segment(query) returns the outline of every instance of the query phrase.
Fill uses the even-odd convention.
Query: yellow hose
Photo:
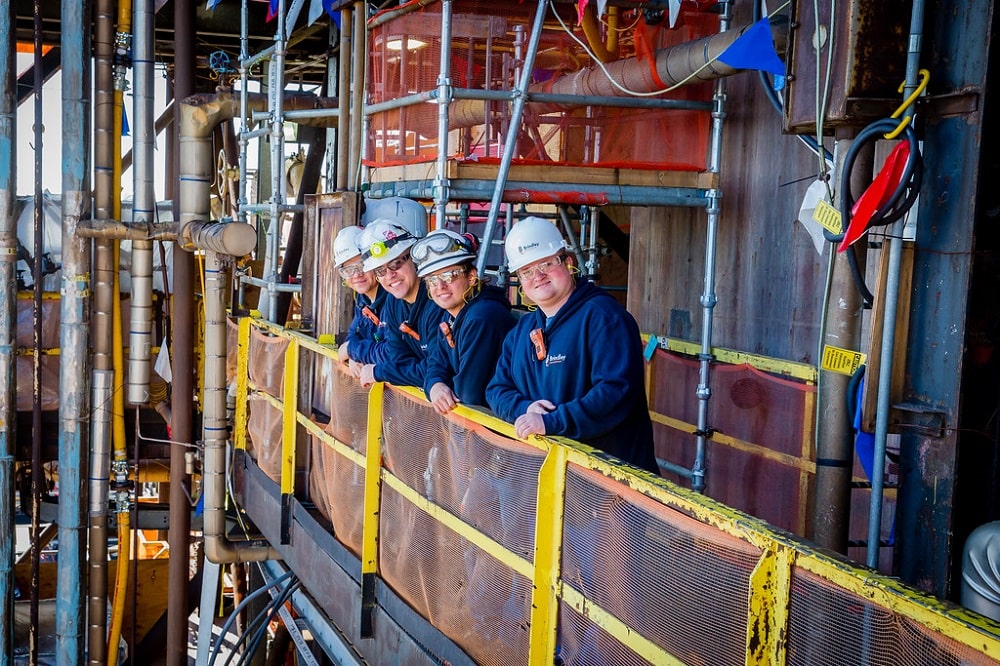
[[[602,63],[608,62],[614,59],[615,55],[610,52],[606,47],[601,37],[600,24],[597,19],[594,7],[594,3],[589,3],[586,7],[583,14],[581,25],[589,46],[595,57]]]
[[[115,462],[127,461],[124,416],[124,367],[119,274],[119,261],[120,249],[118,241],[114,241],[113,248],[114,275],[113,284],[113,329],[112,358],[114,374],[112,421],[112,438]],[[118,512],[118,560],[108,641],[108,656],[117,655],[121,636],[130,570],[130,552],[131,536],[129,511]],[[120,183],[122,175],[121,140],[124,91],[116,87],[114,94],[113,123],[113,150],[112,183]],[[132,0],[120,0],[118,8],[118,33],[131,33]],[[116,188],[112,205],[113,219],[121,219],[120,188]]]

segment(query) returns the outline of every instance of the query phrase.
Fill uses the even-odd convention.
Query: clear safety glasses
[[[515,273],[522,283],[533,279],[537,276],[545,276],[556,267],[563,263],[564,257],[560,255],[556,255],[555,257],[538,263],[533,266],[518,269]]]
[[[448,285],[452,284],[454,281],[467,272],[465,268],[458,268],[435,275],[426,276],[424,279],[428,287],[433,287],[441,283]]]
[[[473,253],[473,250],[469,242],[461,242],[446,234],[432,234],[418,241],[411,249],[412,257],[418,264],[424,262],[431,254],[440,255],[461,251]]]

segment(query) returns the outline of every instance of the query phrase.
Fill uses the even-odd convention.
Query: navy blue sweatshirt
[[[644,363],[641,340],[636,322],[612,297],[589,282],[580,281],[566,303],[547,321],[541,309],[523,316],[506,338],[496,372],[486,391],[487,402],[497,415],[510,423],[525,412],[531,403],[545,398],[557,406],[555,410],[542,416],[546,434],[565,436],[583,442],[641,468],[659,473],[654,454],[652,428],[644,388]],[[543,329],[547,358],[539,360],[529,335],[534,329]]]
[[[380,319],[380,315],[389,296],[385,290],[379,284],[374,301],[370,300],[365,294],[355,293],[354,304],[354,317],[347,332],[348,352],[350,358],[364,364],[375,364],[384,360],[387,347],[385,329],[385,323]],[[380,321],[378,325],[363,313],[365,306]]]
[[[375,364],[374,375],[376,380],[403,386],[423,387],[428,344],[439,334],[439,323],[446,320],[448,313],[437,306],[428,296],[425,285],[421,280],[417,296],[412,304],[389,295],[383,308],[382,320],[385,324],[385,329],[387,343],[386,354],[383,360]],[[419,336],[419,340],[409,334],[402,332],[399,327],[404,323]]]
[[[486,406],[485,389],[493,374],[506,335],[516,323],[510,311],[510,305],[503,291],[495,286],[484,286],[480,293],[467,303],[455,318],[447,317],[454,347],[441,332],[434,338],[428,350],[429,354],[423,387],[429,399],[431,386],[437,383],[443,383],[453,390],[463,404]]]

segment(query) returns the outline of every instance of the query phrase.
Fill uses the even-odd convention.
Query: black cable
[[[266,633],[271,621],[277,616],[280,610],[296,590],[301,587],[301,581],[294,579],[281,592],[274,597],[255,620],[257,623],[252,632],[249,626],[242,634],[224,665],[227,666],[242,642],[247,639],[247,644],[235,666],[240,666],[247,663],[252,658]]]
[[[856,416],[857,394],[860,389],[861,382],[865,375],[866,365],[862,363],[850,377],[846,392],[846,405],[848,417],[852,428],[853,428]]]
[[[233,611],[220,630],[220,636],[209,656],[208,664],[213,664],[220,650],[222,642],[228,631],[241,611],[252,601],[266,592],[272,587],[280,584],[289,578],[293,575],[293,571],[288,571],[269,583],[259,588],[244,598],[240,603]]]
[[[899,183],[887,202],[876,211],[869,222],[868,227],[892,224],[908,212],[918,196],[923,176],[923,165],[918,142],[914,130],[908,124],[902,133],[909,144],[910,151]],[[873,122],[863,129],[855,138],[845,156],[840,175],[840,208],[843,232],[834,235],[824,229],[824,236],[828,241],[838,243],[843,240],[850,221],[850,213],[856,201],[850,185],[854,164],[861,150],[869,140],[879,140],[883,134],[894,131],[898,127],[900,120],[887,118]],[[863,305],[867,310],[873,306],[874,297],[866,285],[857,260],[856,250],[852,247],[847,257],[853,279],[863,300]]]

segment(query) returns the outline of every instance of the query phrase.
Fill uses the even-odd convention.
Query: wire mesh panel
[[[251,394],[248,399],[248,421],[247,428],[249,439],[247,451],[266,475],[276,482],[280,482],[281,474],[282,432],[283,416],[281,412],[261,396]]]
[[[385,580],[418,611],[462,647],[480,664],[526,663],[532,582],[466,539],[384,484],[380,512],[380,569]],[[425,402],[391,390],[384,395],[383,450],[385,468],[419,494],[469,524],[515,554],[530,561],[533,557],[537,475],[544,455],[532,447],[506,439],[462,418],[438,416]]]
[[[360,554],[362,541],[365,472],[364,468],[324,443],[320,442],[314,448],[319,454],[312,468],[319,473],[313,477],[310,492],[318,508],[321,499],[328,508],[324,514],[331,522],[337,539],[356,554]],[[332,419],[325,430],[335,438],[363,456],[367,451],[367,418],[368,392],[337,363],[336,370],[332,375],[333,387]]]
[[[748,365],[731,365],[717,363],[712,366],[709,423],[714,432],[707,449],[707,494],[715,499],[759,517],[783,529],[803,534],[809,483],[812,477],[812,396],[815,392],[814,386],[764,373]],[[682,466],[690,467],[694,461],[695,437],[691,434],[698,422],[698,402],[694,389],[699,383],[699,361],[660,350],[654,356],[650,405],[651,411],[667,416],[677,424],[672,427],[658,422],[654,427],[658,456]],[[668,472],[665,477],[680,482],[684,482]],[[773,492],[776,487],[782,488],[781,494]]]
[[[636,631],[687,664],[735,664],[745,662],[748,584],[750,575],[761,553],[757,548],[700,523],[598,473],[571,464],[567,472],[562,570],[562,580]],[[565,664],[644,663],[637,656],[623,657],[629,650],[578,615],[564,612],[560,617],[560,643]]]
[[[953,666],[997,663],[983,655],[953,641],[941,633],[932,633],[925,627],[839,587],[812,573],[796,567],[793,572],[788,630],[788,666]]]
[[[289,338],[272,336],[265,332],[253,328],[250,335],[248,366],[249,376],[256,388],[280,399],[282,394],[285,363],[284,356],[289,344]]]
[[[641,10],[623,10],[621,26],[597,28],[601,40],[589,45],[572,3],[551,3],[534,65],[529,92],[582,96],[578,103],[529,102],[513,158],[516,164],[576,165],[679,170],[704,170],[711,117],[707,110],[641,109],[595,105],[582,97],[629,98],[620,88],[642,93],[666,88],[656,73],[656,51],[718,32],[718,16],[685,4],[673,29],[664,21],[653,24]],[[476,91],[511,91],[516,84],[538,3],[500,3],[483,0],[452,3],[450,78],[454,87],[471,91],[449,104],[450,157],[487,163],[499,161],[508,130],[509,102],[474,99]],[[369,32],[368,103],[377,104],[436,89],[441,68],[442,15],[440,2],[384,21],[377,15]],[[437,102],[429,98],[417,104],[375,113],[370,117],[368,164],[374,167],[434,161],[438,153]],[[614,44],[607,60],[634,61],[633,78],[623,76],[612,85],[586,50],[607,50],[605,42]],[[697,83],[660,95],[666,99],[710,101],[711,83]]]

